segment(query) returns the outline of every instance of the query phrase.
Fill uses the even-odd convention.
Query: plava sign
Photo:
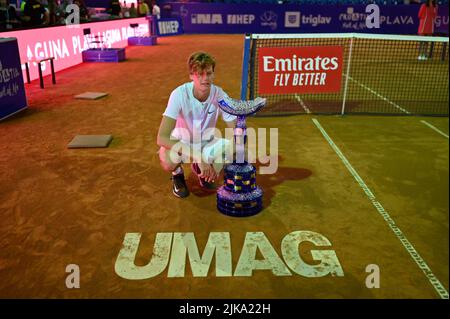
[[[134,19],[118,20],[102,22],[82,24],[77,27],[68,27],[64,26],[45,28],[45,32],[41,29],[26,30],[1,33],[1,37],[12,37],[18,40],[20,59],[22,64],[26,62],[53,56],[55,58],[54,65],[56,72],[78,64],[82,63],[82,57],[81,52],[89,48],[97,47],[94,45],[89,45],[90,37],[96,36],[100,36],[103,40],[107,47],[115,47],[119,48],[126,47],[128,37],[135,36],[135,32],[142,35],[148,34],[149,30],[148,21],[144,18],[138,18]],[[38,78],[37,62],[33,62],[30,66],[30,76],[31,80]],[[42,64],[44,76],[50,74],[50,69],[48,64]],[[91,28],[91,35],[83,35],[83,29]],[[139,30],[131,29],[130,24],[139,23]],[[25,70],[24,64],[21,70]]]

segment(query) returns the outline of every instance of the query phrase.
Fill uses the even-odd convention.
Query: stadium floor
[[[126,62],[115,64],[83,64],[57,74],[57,86],[49,84],[41,91],[37,80],[26,86],[30,108],[0,124],[0,208],[2,219],[0,226],[0,298],[441,298],[449,288],[449,161],[449,118],[368,116],[325,116],[305,115],[270,118],[253,118],[248,121],[250,127],[279,128],[279,168],[275,175],[258,175],[257,182],[264,190],[264,210],[257,216],[246,218],[227,217],[217,212],[215,195],[200,190],[187,167],[192,195],[182,201],[172,196],[169,176],[160,169],[155,136],[170,93],[176,86],[188,80],[186,59],[195,50],[208,51],[217,58],[216,83],[234,97],[239,97],[243,40],[241,35],[187,35],[176,37],[159,38],[156,47],[128,47]],[[124,279],[115,272],[115,265],[126,233],[142,233],[136,264],[143,267],[150,261],[157,233],[193,232],[201,255],[211,232],[230,233],[233,275],[237,266],[247,232],[263,232],[278,256],[283,261],[281,245],[284,236],[297,231],[308,231],[320,234],[330,241],[330,247],[317,247],[307,242],[300,245],[299,254],[307,264],[319,264],[311,257],[311,250],[333,250],[338,259],[344,276],[306,277],[291,270],[291,276],[278,276],[270,270],[254,270],[251,276],[216,277],[214,258],[206,277],[194,277],[188,261],[184,277],[168,278],[168,267],[152,278],[137,280]],[[114,140],[107,149],[66,149],[75,134],[113,134]],[[67,289],[67,264],[79,264],[81,278],[80,289]],[[380,270],[380,288],[366,288],[366,265],[377,264]],[[95,101],[74,100],[73,96],[86,91],[108,92],[111,96]],[[387,213],[393,222],[389,223],[381,216]],[[438,288],[437,280],[442,283],[444,290]],[[422,121],[441,131],[446,137]]]

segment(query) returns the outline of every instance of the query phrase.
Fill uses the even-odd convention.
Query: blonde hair
[[[216,63],[215,58],[210,55],[204,52],[196,52],[192,53],[188,60],[188,65],[190,74],[191,74],[197,71],[203,71],[209,67],[211,66],[213,70],[214,71]]]

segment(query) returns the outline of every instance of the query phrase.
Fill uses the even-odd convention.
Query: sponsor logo
[[[158,25],[159,33],[160,35],[177,34],[179,33],[179,29],[180,25],[179,25],[178,21],[158,21]]]
[[[346,13],[341,13],[338,20],[342,22],[342,28],[344,29],[361,30],[366,29],[366,21],[368,17],[370,17],[367,13],[355,12],[353,7],[348,7]],[[412,16],[408,15],[390,16],[384,15],[380,15],[380,25],[414,25],[414,20]]]
[[[276,13],[272,11],[265,11],[260,17],[261,22],[261,26],[268,27],[269,27],[273,30],[275,30],[277,27],[277,21],[278,17]]]
[[[380,18],[380,20],[381,24],[392,25],[403,25],[414,24],[414,21],[412,16],[383,16],[383,14]]]
[[[223,24],[223,21],[222,14],[191,14],[191,24]]]
[[[299,28],[300,26],[300,12],[296,12],[286,11],[285,14],[285,27],[288,28]]]
[[[188,11],[184,6],[183,4],[180,8],[180,16],[185,17],[187,17],[189,12]]]
[[[435,25],[438,29],[439,28],[442,26],[448,26],[449,22],[449,18],[448,16],[444,16],[440,15],[436,17],[435,21]]]
[[[15,32],[6,32],[1,35],[5,37],[18,37],[20,56],[32,60],[53,56],[54,58],[54,68],[56,72],[80,63],[82,60],[81,55],[83,50],[99,47],[98,43],[92,43],[93,36],[103,39],[102,48],[113,47],[126,47],[128,38],[135,36],[135,29],[130,27],[130,22],[136,22],[140,25],[138,28],[142,34],[149,32],[149,26],[148,21],[143,18],[137,18],[133,20],[115,21],[106,21],[101,23],[83,24],[83,28],[91,28],[91,33],[84,35],[80,28],[68,28],[64,26],[48,28],[44,31],[37,29],[24,30],[19,33]],[[39,78],[38,73],[37,62],[32,62],[30,70],[30,81]],[[49,63],[42,63],[43,77],[50,73]],[[24,63],[21,70],[25,69]]]
[[[14,83],[19,79],[21,74],[19,68],[11,68],[3,67],[2,61],[0,59],[0,99],[4,97],[12,97],[16,96],[19,91],[20,87],[19,87],[18,83]]]
[[[227,17],[227,24],[243,24],[245,25],[252,24],[252,23],[255,19],[255,15],[251,14],[228,14]]]
[[[294,12],[287,11],[285,14],[285,28],[299,28],[301,24],[304,25],[311,25],[312,27],[316,27],[320,25],[327,25],[331,23],[331,17],[326,16],[309,14],[310,15],[301,15],[301,12]]]
[[[348,22],[353,21],[351,22],[356,22],[360,21],[365,22],[367,15],[366,13],[362,13],[354,12],[354,8],[352,7],[348,7],[346,13],[341,13],[339,16],[339,21],[343,21]]]
[[[312,46],[310,47],[268,48],[260,48],[258,54],[259,78],[259,94],[265,94],[319,93],[324,93],[339,92],[341,88],[343,49],[341,46]]]
[[[302,15],[301,19],[301,23],[304,25],[310,25],[314,27],[316,27],[320,25],[327,25],[331,23],[331,17],[319,15],[313,15],[311,14],[307,16],[306,15]]]

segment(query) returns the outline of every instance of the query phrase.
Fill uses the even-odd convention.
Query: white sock
[[[172,170],[172,175],[174,175],[183,174],[184,172],[182,167],[180,166],[178,166],[173,172]]]

